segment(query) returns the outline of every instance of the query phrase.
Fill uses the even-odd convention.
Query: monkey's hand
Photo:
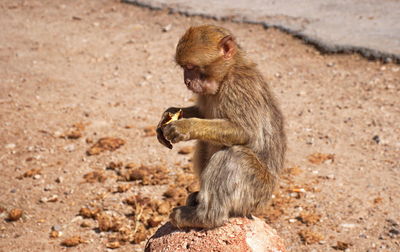
[[[166,140],[170,141],[172,143],[177,143],[181,141],[187,141],[191,139],[190,135],[190,131],[192,127],[192,120],[188,119],[181,119],[172,122],[166,125],[161,128],[164,136]]]
[[[158,141],[163,145],[170,149],[172,149],[172,145],[165,137],[163,131],[163,127],[173,121],[181,118],[182,116],[182,110],[177,108],[169,108],[168,110],[164,112],[160,121],[158,125],[156,130],[157,136]]]
[[[163,127],[165,126],[165,122],[171,117],[171,114],[176,114],[180,109],[183,113],[183,118],[201,117],[200,113],[197,107],[195,106],[190,106],[192,107],[179,108],[175,107],[171,107],[166,110],[163,114],[159,123],[156,130],[157,134],[157,138],[160,143],[170,149],[172,149],[172,145],[165,137],[163,131]]]

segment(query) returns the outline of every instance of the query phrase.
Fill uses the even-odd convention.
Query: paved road
[[[235,21],[254,23],[261,23],[268,27],[277,27],[290,33],[300,37],[325,51],[332,52],[342,52],[355,51],[372,58],[393,59],[400,63],[400,0],[287,0],[283,1],[275,0],[255,0],[251,1],[241,0],[221,0],[217,1],[207,0],[200,1],[190,0],[123,0],[138,5],[159,9],[167,8],[173,11],[193,15],[200,15],[218,18],[231,18]]]

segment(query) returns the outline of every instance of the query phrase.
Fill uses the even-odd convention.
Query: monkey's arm
[[[183,119],[175,121],[165,126],[163,129],[164,136],[173,143],[176,143],[180,141],[185,141],[194,139],[211,142],[227,146],[238,145],[242,145],[248,143],[249,139],[249,135],[240,127],[225,119],[207,119],[191,118],[189,119]]]
[[[195,117],[200,118],[202,117],[199,110],[197,106],[189,106],[191,107],[179,108],[175,107],[171,107],[166,110],[163,115],[163,119],[165,114],[170,113],[175,113],[179,111],[180,110],[182,110],[183,114],[183,118],[191,118]]]

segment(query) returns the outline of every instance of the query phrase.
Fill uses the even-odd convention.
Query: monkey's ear
[[[219,47],[221,50],[225,59],[230,59],[235,55],[236,51],[236,45],[232,36],[230,35],[226,36],[219,42]]]

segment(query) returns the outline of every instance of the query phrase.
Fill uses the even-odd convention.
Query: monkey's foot
[[[184,206],[180,207],[175,207],[170,215],[170,220],[173,225],[179,228],[183,228],[187,227],[192,228],[201,228],[205,227],[204,223],[201,223],[198,219],[196,215],[196,207],[190,206]]]
[[[198,192],[194,192],[190,194],[187,198],[186,202],[186,206],[192,206],[194,207],[198,205],[199,203],[197,197],[197,196],[199,192],[197,191]]]
[[[228,220],[228,216],[221,215],[213,219],[206,218],[206,213],[201,211],[198,207],[190,206],[183,206],[174,208],[170,216],[170,222],[175,226],[179,228],[213,228],[221,226]]]

